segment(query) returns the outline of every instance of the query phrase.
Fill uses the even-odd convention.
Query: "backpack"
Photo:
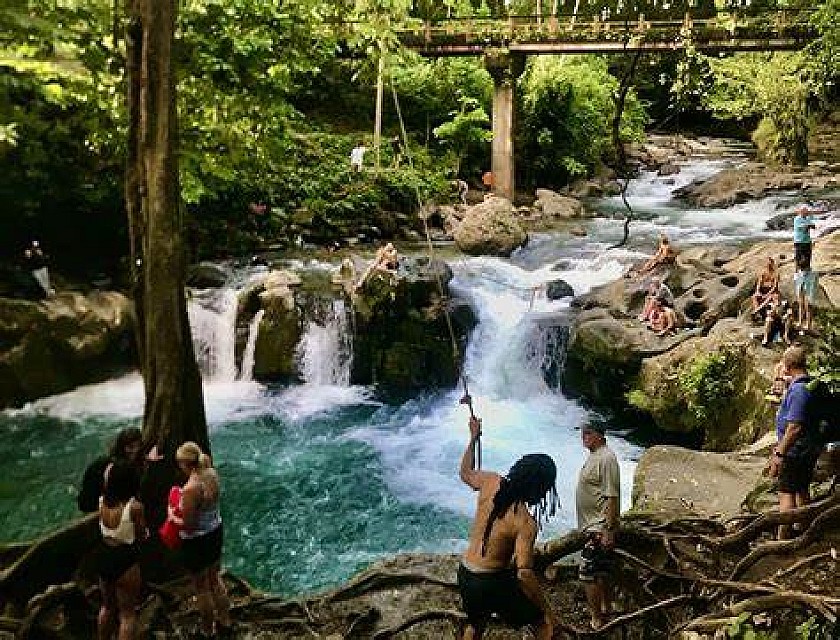
[[[840,442],[840,394],[837,383],[818,378],[813,378],[804,383],[809,395],[807,406],[809,421],[814,428],[811,440],[822,449],[830,442]]]

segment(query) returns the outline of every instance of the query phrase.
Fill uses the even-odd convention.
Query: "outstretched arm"
[[[469,420],[470,438],[461,459],[460,470],[459,476],[463,482],[475,490],[480,490],[483,482],[487,479],[492,477],[496,474],[486,472],[476,469],[475,458],[475,450],[481,434],[481,420],[475,416],[471,416]]]

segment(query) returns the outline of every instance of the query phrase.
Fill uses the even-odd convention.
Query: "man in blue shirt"
[[[779,509],[783,512],[803,506],[809,502],[809,489],[815,465],[822,449],[816,441],[818,434],[809,414],[809,403],[811,395],[806,386],[810,379],[807,373],[806,356],[803,347],[791,346],[784,352],[782,360],[784,372],[791,380],[776,416],[777,445],[771,454],[769,469],[771,477],[778,478]],[[778,533],[778,539],[787,539],[790,534],[790,525],[780,525]]]
[[[809,271],[811,266],[812,242],[810,235],[810,231],[816,227],[814,219],[810,214],[810,208],[806,205],[800,205],[796,210],[796,215],[793,221],[793,234],[795,257],[795,264],[799,270]]]

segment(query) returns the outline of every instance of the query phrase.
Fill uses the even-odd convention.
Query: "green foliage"
[[[528,160],[522,163],[527,184],[542,186],[561,186],[571,179],[593,171],[613,149],[610,126],[615,107],[615,95],[618,89],[618,81],[608,73],[606,61],[596,57],[537,56],[531,59],[521,82],[522,103],[519,152]],[[632,140],[641,138],[646,118],[642,107],[632,90],[626,102],[621,132],[622,140]]]
[[[754,141],[763,145],[758,149],[767,161],[786,164],[807,164],[807,146],[808,120],[807,99],[814,91],[814,83],[802,53],[775,53],[771,54],[740,54],[720,59],[708,58],[716,80],[708,97],[707,106],[718,116],[740,119],[759,116],[766,121]]]
[[[455,175],[459,174],[461,158],[472,149],[478,148],[486,151],[486,144],[492,140],[492,133],[489,129],[491,119],[475,98],[462,98],[460,110],[452,113],[452,119],[435,128],[433,134],[451,149],[456,159],[455,166]]]
[[[743,347],[732,345],[723,347],[717,351],[696,358],[682,367],[678,375],[678,380],[688,410],[699,426],[718,419],[731,405],[733,399],[739,395],[744,378],[745,364]]]

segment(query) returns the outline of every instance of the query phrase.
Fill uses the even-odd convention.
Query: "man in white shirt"
[[[352,149],[350,156],[351,169],[356,172],[362,172],[364,154],[368,150],[364,145],[360,144]]]

